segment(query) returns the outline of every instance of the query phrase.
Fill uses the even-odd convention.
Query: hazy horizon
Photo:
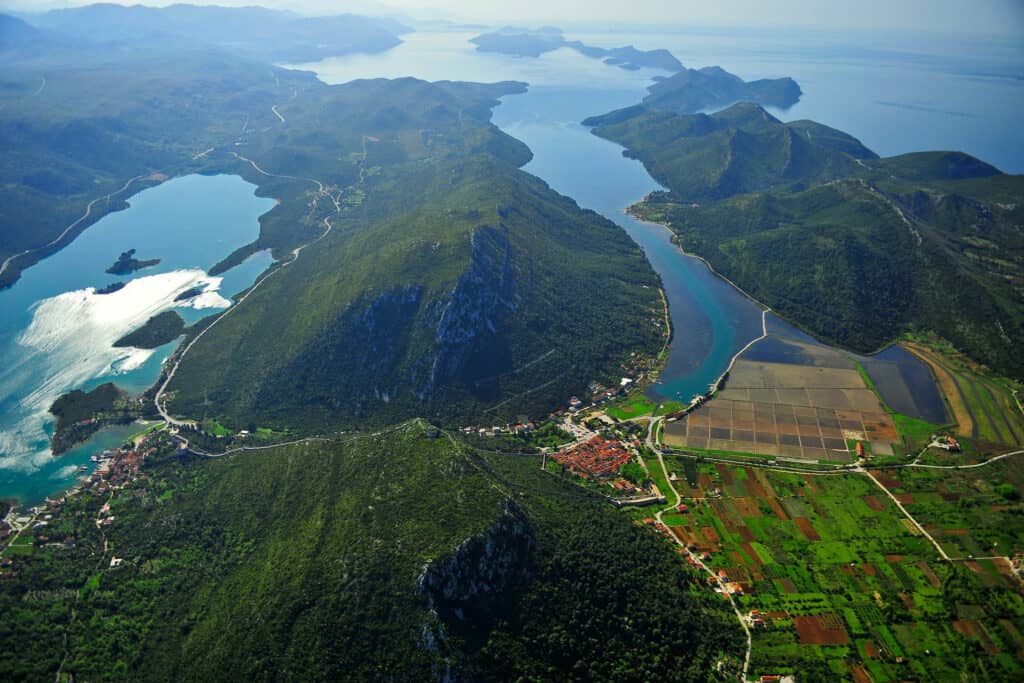
[[[232,6],[260,6],[313,15],[352,13],[402,16],[412,20],[426,21],[444,19],[456,22],[547,24],[616,22],[617,25],[655,23],[663,27],[668,24],[698,27],[793,28],[828,30],[892,31],[1024,35],[1024,3],[1017,0],[991,0],[982,4],[962,0],[865,0],[854,5],[843,0],[791,0],[782,7],[777,3],[765,3],[758,0],[723,0],[713,3],[690,1],[637,0],[624,9],[620,3],[607,0],[522,0],[513,7],[492,8],[470,0],[447,0],[426,5],[423,0],[345,0],[338,2],[327,0],[192,0],[184,4]],[[94,4],[87,0],[0,0],[0,11],[33,12]],[[114,4],[158,6],[177,4],[174,0],[122,1]]]

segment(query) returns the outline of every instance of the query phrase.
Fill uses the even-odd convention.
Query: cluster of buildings
[[[476,426],[466,426],[461,428],[461,432],[468,435],[477,435],[481,437],[491,438],[505,434],[509,434],[517,436],[525,436],[533,432],[537,429],[537,424],[520,415],[520,420],[513,424],[507,424],[503,426],[480,427]]]
[[[642,378],[653,369],[657,358],[636,352],[632,352],[627,360],[620,364],[620,368],[627,377],[638,378]],[[656,325],[660,327],[664,322],[663,318],[659,315],[652,319]]]
[[[615,398],[619,397],[630,389],[635,381],[630,377],[622,377],[618,386],[607,387],[595,381],[590,382],[587,389],[590,393],[589,403],[576,396],[570,398],[567,411],[573,415],[591,405],[595,406],[602,405]],[[560,412],[553,414],[553,417],[560,415]]]
[[[144,450],[128,449],[116,449],[104,451],[102,455],[93,456],[94,461],[99,463],[99,467],[89,476],[86,486],[98,493],[103,493],[131,482],[139,476],[142,463],[146,457],[157,451],[153,446]]]
[[[961,445],[952,437],[948,435],[937,435],[933,434],[931,437],[930,447],[935,447],[950,452],[961,452]]]
[[[609,440],[599,435],[570,449],[553,454],[552,458],[561,465],[568,467],[571,472],[585,478],[593,477],[606,478],[618,474],[621,467],[630,461],[632,454],[619,442],[615,440]]]
[[[728,572],[724,569],[718,569],[714,576],[709,576],[707,580],[715,592],[725,595],[734,595],[741,596],[745,593],[740,583],[729,580]]]
[[[31,528],[33,545],[57,547],[66,549],[75,548],[76,537],[51,534],[51,522],[59,517],[68,498],[84,489],[101,495],[128,484],[141,476],[140,469],[145,458],[155,452],[156,448],[150,447],[145,449],[112,449],[92,457],[93,462],[98,463],[96,470],[83,479],[81,483],[68,491],[59,499],[47,498],[43,505],[33,507],[25,514],[18,515],[12,511],[0,524],[0,548],[16,532],[26,532]],[[97,526],[110,526],[114,520],[108,501],[101,509],[96,520]],[[0,563],[0,577],[17,573],[10,558],[4,557]],[[79,470],[84,472],[88,467],[84,465]]]

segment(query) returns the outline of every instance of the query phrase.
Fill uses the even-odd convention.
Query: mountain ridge
[[[881,159],[848,134],[808,121],[781,123],[758,106],[745,102],[711,115],[656,113],[640,108],[587,120],[596,134],[624,145],[670,191],[655,193],[634,208],[641,217],[669,225],[684,248],[703,256],[720,272],[772,308],[821,338],[861,352],[873,352],[914,329],[936,332],[970,355],[1009,376],[1024,377],[1024,365],[1013,349],[1024,334],[1024,282],[1019,274],[1024,263],[1024,200],[1024,176],[1009,176],[963,152],[919,152]]]

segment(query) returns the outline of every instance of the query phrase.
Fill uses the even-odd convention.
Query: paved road
[[[306,443],[350,443],[359,439],[374,438],[412,427],[420,422],[417,418],[376,432],[364,434],[355,434],[346,439],[341,439],[337,436],[333,437],[315,436],[289,441],[257,446],[245,446],[233,448],[221,453],[210,453],[190,447],[187,439],[179,434],[174,437],[182,443],[181,448],[197,456],[214,459],[230,456],[238,453],[268,450]]]
[[[324,239],[334,229],[329,217],[324,217],[324,230],[319,237],[292,250],[292,258],[264,275],[234,303],[190,341],[177,356],[154,397],[154,404],[159,414],[168,424],[181,426],[187,422],[173,418],[166,409],[164,397],[166,390],[187,353],[206,333],[234,311],[268,279],[295,261],[299,256],[302,250]],[[293,176],[273,174],[262,168],[253,160],[233,152],[230,153],[238,159],[249,164],[258,172],[269,177],[273,177],[307,181],[317,185],[319,195],[327,194],[325,185],[320,180],[300,178]],[[340,213],[340,202],[334,201],[336,213]]]
[[[948,562],[952,559],[930,533],[909,513],[903,505],[889,489],[882,484],[870,471],[858,467],[857,472],[865,475],[873,481],[892,501],[896,506],[904,515],[919,531],[919,532],[933,544],[942,558]]]
[[[740,680],[746,681],[748,672],[752,649],[752,639],[750,630],[733,596],[723,590],[723,595],[728,599],[745,634],[746,640],[746,651]],[[647,440],[648,447],[654,446],[653,450],[657,454],[659,463],[667,483],[675,499],[677,505],[681,497],[671,480],[663,459],[662,450],[654,443],[653,436],[656,432],[656,425],[663,418],[657,418],[651,421],[648,431]],[[670,532],[670,536],[684,551],[693,561],[695,565],[715,580],[718,581],[717,575],[674,534]],[[662,515],[666,512],[675,512],[675,503],[657,512],[654,517],[659,525],[665,526],[662,520]]]
[[[10,264],[17,259],[26,255],[39,251],[47,249],[58,244],[73,230],[90,216],[93,208],[96,204],[102,201],[108,201],[113,197],[128,189],[129,186],[142,178],[149,177],[153,173],[148,173],[143,175],[139,175],[130,179],[120,188],[102,197],[96,198],[89,202],[83,215],[68,226],[54,239],[48,243],[40,247],[29,249],[13,255],[5,259],[0,267],[0,277],[6,272]]]

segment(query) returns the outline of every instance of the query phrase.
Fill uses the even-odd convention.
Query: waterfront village
[[[110,512],[110,501],[117,491],[146,476],[142,469],[143,461],[157,451],[157,446],[169,436],[167,430],[149,430],[121,448],[109,449],[90,458],[97,467],[87,475],[88,466],[83,465],[78,468],[83,475],[79,483],[59,496],[46,498],[43,503],[22,511],[13,506],[8,508],[0,525],[0,578],[14,576],[19,570],[20,560],[32,556],[37,549],[74,550],[78,540],[69,526],[63,523],[62,514],[71,498],[83,493],[107,499],[92,519],[96,527],[102,529],[116,523],[116,516]],[[110,567],[116,567],[122,562],[120,558],[112,557]]]

